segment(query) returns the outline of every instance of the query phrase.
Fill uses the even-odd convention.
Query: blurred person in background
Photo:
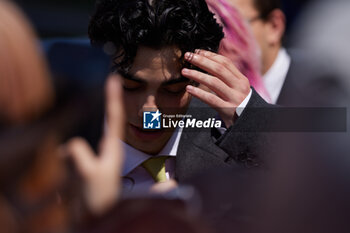
[[[107,84],[106,99],[107,107],[106,120],[114,127],[105,134],[99,157],[91,157],[92,152],[84,153],[85,162],[81,163],[77,150],[87,148],[84,140],[76,138],[69,142],[66,147],[59,147],[81,121],[81,116],[89,113],[88,107],[94,102],[84,102],[71,99],[64,103],[57,103],[55,90],[43,55],[39,49],[39,43],[34,31],[24,15],[12,2],[0,0],[0,107],[0,218],[1,232],[69,232],[72,226],[79,223],[85,219],[86,214],[101,215],[118,200],[119,186],[119,176],[123,155],[117,140],[122,137],[123,117],[121,110],[120,86],[116,78],[110,78]],[[77,180],[62,156],[67,151],[76,163],[80,175],[84,181]],[[89,163],[88,171],[83,168]]]
[[[350,17],[348,13],[350,9],[350,2],[341,0],[331,1],[320,0],[314,2],[300,15],[292,35],[293,46],[308,54],[312,61],[312,72],[304,74],[303,80],[300,84],[301,88],[307,90],[305,102],[312,106],[316,103],[319,105],[329,107],[342,109],[340,117],[345,121],[344,130],[337,132],[291,134],[276,139],[279,148],[274,152],[280,155],[275,162],[278,169],[275,175],[271,177],[269,186],[264,195],[265,202],[269,209],[262,214],[265,225],[259,229],[260,232],[317,232],[321,233],[342,232],[349,232],[350,204],[349,198],[350,192],[350,182],[349,111],[350,90],[349,79],[350,71],[349,67],[350,51],[348,44],[350,39],[350,32],[346,29],[350,23]],[[323,116],[315,116],[315,121]],[[334,120],[329,117],[328,124]]]
[[[0,203],[1,223],[1,232],[18,232],[24,229],[29,232],[44,232],[49,229],[57,228],[62,231],[68,220],[63,205],[48,204],[44,203],[45,198],[55,200],[54,190],[62,185],[64,177],[64,167],[56,152],[59,140],[46,123],[41,122],[42,116],[50,110],[54,103],[54,89],[43,54],[39,50],[39,43],[31,26],[18,8],[12,3],[8,1],[0,1],[0,115],[0,130],[1,134],[0,159],[1,199]]]
[[[38,52],[39,48],[39,43],[33,30],[22,14],[10,1],[0,1],[1,7],[1,12],[0,17],[4,18],[0,22],[1,37],[0,52],[0,74],[1,78],[0,93],[0,98],[1,120],[9,124],[24,124],[31,121],[47,110],[53,103],[53,86],[50,79],[49,73],[45,59],[42,54]]]
[[[303,70],[308,67],[304,63],[303,57],[298,52],[288,51],[283,46],[282,42],[285,31],[286,23],[286,19],[285,15],[281,9],[281,4],[280,0],[230,0],[231,4],[238,9],[243,16],[249,23],[260,48],[260,56],[262,64],[261,68],[261,72],[263,75],[263,81],[273,104],[288,105],[301,104],[303,100],[302,97],[303,90],[299,86],[298,82],[304,77]],[[295,96],[296,100],[291,99]]]
[[[254,37],[248,25],[237,10],[227,0],[207,0],[208,7],[216,16],[219,24],[223,26],[223,30],[225,35],[220,44],[218,53],[232,60],[235,65],[248,79],[252,87],[268,102],[270,102],[270,98],[264,85],[261,74],[261,62],[259,59],[259,49]]]
[[[325,104],[343,107],[348,105],[348,97],[350,84],[349,77],[349,68],[348,64],[350,52],[349,47],[347,43],[350,37],[349,30],[345,30],[350,22],[350,18],[346,12],[350,9],[349,5],[347,1],[337,0],[330,3],[320,0],[316,0],[314,3],[309,5],[300,16],[293,31],[292,39],[294,47],[299,48],[307,53],[316,61],[321,65],[314,67],[318,74],[317,76],[313,75],[309,75],[303,85],[310,89],[310,95],[316,95],[319,100]],[[321,95],[315,94],[322,93]]]

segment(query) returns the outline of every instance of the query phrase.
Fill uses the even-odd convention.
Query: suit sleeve
[[[247,167],[255,167],[260,166],[265,163],[266,158],[264,158],[264,154],[265,154],[269,144],[266,135],[269,130],[273,120],[273,118],[270,114],[272,109],[276,109],[276,106],[266,103],[259,95],[254,89],[252,95],[247,105],[241,115],[230,128],[228,128],[224,134],[219,137],[215,143],[230,156],[226,163],[240,163]]]

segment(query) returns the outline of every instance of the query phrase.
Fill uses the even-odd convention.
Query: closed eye
[[[163,87],[162,89],[166,92],[172,94],[180,94],[186,91],[186,87],[189,83],[189,81],[185,82],[182,82],[168,85],[164,86]]]
[[[141,89],[144,85],[144,84],[137,81],[132,80],[128,79],[125,79],[124,77],[123,82],[123,86],[124,90],[131,91],[135,91]]]

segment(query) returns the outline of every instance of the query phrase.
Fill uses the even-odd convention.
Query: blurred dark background
[[[87,28],[90,16],[93,11],[95,0],[21,0],[14,0],[24,11],[34,25],[40,37],[44,39],[55,37],[83,37],[87,35]]]
[[[34,25],[41,38],[46,39],[56,37],[86,37],[87,33],[87,27],[89,20],[89,18],[93,11],[95,0],[18,0],[14,0],[20,5]],[[287,37],[294,23],[301,11],[311,0],[282,0],[284,10],[287,16],[288,27],[287,28]]]

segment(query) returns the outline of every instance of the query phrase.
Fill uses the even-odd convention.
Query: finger
[[[226,106],[227,105],[226,102],[217,96],[213,94],[199,88],[189,85],[186,88],[187,91],[192,95],[196,97],[210,106],[215,109],[218,109]]]
[[[245,77],[240,71],[233,63],[230,59],[224,56],[210,51],[199,49],[197,51],[196,49],[196,54],[198,54],[206,57],[218,63],[221,63],[238,77]]]
[[[223,63],[226,67],[230,67],[230,71],[234,73],[237,78],[241,77],[240,79],[240,83],[236,85],[236,83],[229,83],[232,84],[228,86],[239,92],[246,93],[246,94],[243,99],[247,96],[250,91],[250,83],[247,77],[245,77],[231,61],[230,59],[224,56],[205,50],[203,50],[197,49],[195,53],[200,54],[206,57],[215,61]],[[241,99],[241,95],[237,95],[238,99],[237,100]]]
[[[186,68],[182,70],[183,77],[184,76],[206,86],[212,91],[214,92],[225,101],[228,101],[232,91],[231,90],[226,84],[219,79],[213,76],[194,70],[186,69]]]
[[[67,143],[66,148],[67,151],[72,158],[80,175],[84,177],[88,177],[95,165],[96,156],[92,149],[89,145],[84,139],[80,138],[73,138]]]
[[[57,151],[57,154],[59,158],[64,159],[68,157],[69,157],[69,153],[67,151],[66,145],[59,145],[56,151]]]
[[[106,85],[106,104],[107,128],[106,132],[108,136],[115,138],[121,138],[123,130],[124,122],[123,106],[122,99],[122,93],[120,81],[118,75],[111,75],[108,79]]]
[[[212,60],[202,55],[187,52],[185,55],[185,59],[192,64],[206,71],[212,75],[217,77],[220,79],[229,86],[231,87],[232,86],[234,81],[237,77],[222,64],[218,62]]]
[[[100,158],[101,165],[105,167],[106,168],[110,168],[110,167],[118,173],[120,171],[123,164],[124,158],[124,154],[123,147],[121,143],[120,139],[112,140],[112,138],[107,138],[106,136],[106,138],[103,142],[101,151]]]
[[[110,164],[121,166],[122,157],[123,153],[121,147],[120,140],[122,136],[124,129],[124,119],[122,97],[122,92],[120,82],[118,75],[111,75],[108,79],[106,85],[106,105],[107,123],[107,127],[106,132],[101,144],[101,153],[100,155],[103,163],[112,163]],[[114,168],[117,169],[117,167]]]
[[[161,194],[169,192],[177,188],[178,187],[178,183],[174,180],[169,180],[165,182],[160,182],[153,185],[150,189],[150,193],[155,194]]]

